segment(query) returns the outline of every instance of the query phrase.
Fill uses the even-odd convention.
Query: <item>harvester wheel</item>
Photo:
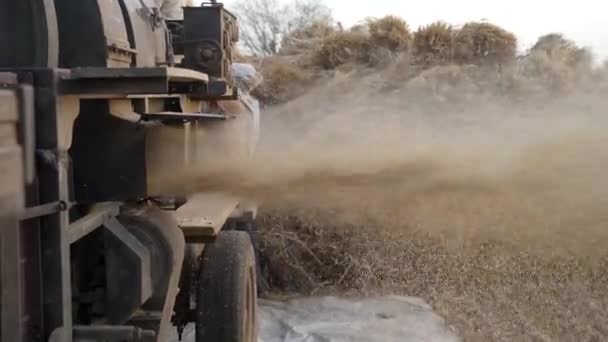
[[[201,263],[201,271],[197,289],[196,328],[196,342],[216,341],[221,342],[255,342],[257,338],[256,311],[257,303],[255,257],[251,241],[247,233],[235,231],[222,231],[218,236],[215,242],[206,246]]]
[[[268,285],[266,281],[262,270],[265,263],[265,259],[262,254],[259,247],[259,235],[257,225],[254,219],[245,219],[247,220],[236,221],[233,227],[231,227],[231,230],[246,232],[249,236],[251,240],[254,249],[254,253],[256,261],[256,266],[257,296],[264,296],[268,290]]]

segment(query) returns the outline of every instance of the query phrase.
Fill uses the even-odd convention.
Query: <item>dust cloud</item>
[[[248,163],[222,165],[211,171],[208,167],[190,170],[170,185],[187,191],[208,190],[227,191],[255,199],[264,206],[277,207],[293,206],[338,209],[351,220],[372,216],[390,226],[407,225],[463,243],[484,237],[502,238],[555,252],[559,250],[586,254],[601,250],[608,240],[608,230],[603,228],[608,221],[608,181],[605,176],[608,159],[607,115],[608,99],[601,87],[579,88],[560,93],[522,92],[501,89],[494,84],[483,87],[469,77],[465,69],[450,70],[451,79],[438,85],[436,79],[445,74],[441,67],[408,81],[395,80],[391,70],[375,73],[356,73],[339,75],[288,104],[271,108],[263,113],[261,142],[254,159]]]
[[[424,298],[466,341],[501,341],[604,340],[608,334],[606,310],[608,303],[608,255],[605,247],[608,242],[608,182],[604,174],[608,163],[608,117],[608,89],[605,75],[583,80],[568,80],[555,90],[546,79],[459,66],[439,66],[407,78],[396,64],[382,71],[357,70],[332,76],[300,98],[263,112],[261,141],[254,159],[242,164],[224,163],[196,167],[165,180],[164,187],[177,192],[226,191],[254,199],[261,205],[259,223],[266,282],[274,291],[293,291],[303,294],[364,294],[395,293]]]

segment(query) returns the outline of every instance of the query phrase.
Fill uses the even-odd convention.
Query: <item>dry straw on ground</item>
[[[439,239],[404,229],[397,234],[372,223],[360,225],[345,224],[334,217],[335,212],[299,211],[289,213],[273,212],[262,215],[259,223],[265,226],[263,248],[277,257],[272,258],[272,285],[308,293],[320,294],[338,289],[340,293],[401,293],[424,298],[455,327],[459,335],[467,341],[600,341],[608,337],[608,317],[604,309],[608,304],[608,272],[608,257],[591,262],[581,258],[564,256],[549,258],[524,251],[516,245],[495,241],[477,242],[465,250],[455,251]]]

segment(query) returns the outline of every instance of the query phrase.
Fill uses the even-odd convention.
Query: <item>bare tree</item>
[[[260,56],[265,56],[278,53],[283,38],[295,30],[302,28],[321,18],[331,17],[330,9],[317,0],[293,0],[288,3],[278,0],[240,0],[233,8],[239,19],[241,35],[241,43],[250,53]]]
[[[331,19],[331,10],[320,1],[318,0],[295,0],[291,5],[292,14],[289,19],[288,27],[290,32],[292,31],[301,29],[307,27],[315,22]]]

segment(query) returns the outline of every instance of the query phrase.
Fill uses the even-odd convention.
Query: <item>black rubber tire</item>
[[[201,263],[201,272],[197,287],[196,332],[196,342],[257,342],[257,303],[255,257],[251,241],[247,233],[235,231],[224,231],[219,233],[216,241],[206,246],[203,255]]]
[[[233,228],[235,231],[239,231],[246,232],[249,236],[251,240],[254,250],[256,265],[256,279],[257,291],[258,297],[262,297],[268,292],[269,288],[264,276],[262,269],[265,263],[265,261],[259,247],[259,235],[256,222],[252,219],[247,219],[249,220],[236,221]]]

